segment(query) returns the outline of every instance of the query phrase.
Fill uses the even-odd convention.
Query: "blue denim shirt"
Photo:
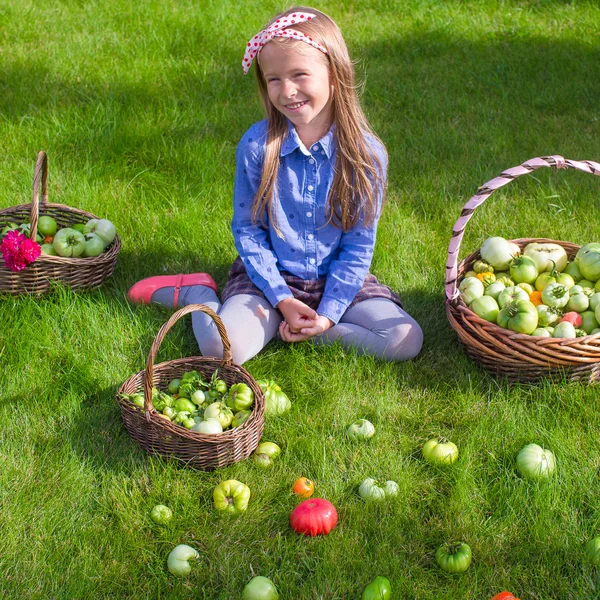
[[[381,208],[382,190],[379,191],[379,210],[374,224],[366,228],[362,222],[346,233],[327,221],[326,209],[328,194],[333,182],[336,149],[332,127],[322,139],[307,149],[299,138],[293,125],[288,120],[289,134],[282,144],[274,207],[279,228],[285,238],[279,237],[266,217],[266,227],[251,222],[251,206],[260,182],[267,136],[267,119],[255,124],[246,132],[237,146],[232,229],[235,245],[251,280],[264,294],[273,306],[292,295],[279,270],[285,270],[306,281],[327,277],[324,292],[316,313],[337,323],[362,286],[371,264],[376,237],[376,228]],[[387,167],[387,156],[381,144],[373,144],[374,151],[381,161],[385,172]]]

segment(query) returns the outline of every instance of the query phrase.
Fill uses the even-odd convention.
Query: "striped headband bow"
[[[271,40],[276,37],[295,39],[303,41],[325,54],[328,54],[328,50],[298,30],[286,29],[295,24],[310,21],[317,15],[310,13],[295,13],[282,18],[276,21],[266,29],[261,31],[257,34],[248,42],[242,63],[244,74],[248,73],[252,63],[264,46]]]

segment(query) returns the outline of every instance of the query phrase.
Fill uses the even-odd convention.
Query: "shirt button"
[[[311,258],[309,262],[310,262],[311,265],[314,265],[316,261],[314,258]]]
[[[310,218],[311,216],[312,218],[312,212],[308,211],[307,213],[306,211],[306,216]]]
[[[307,189],[309,190],[307,191],[313,191],[314,187],[313,185],[308,185]]]
[[[314,151],[317,151],[318,150],[318,146],[316,145],[312,147],[313,152]]]
[[[309,164],[311,164],[311,165],[315,163],[315,160],[311,158],[310,160],[309,158]]]
[[[312,240],[314,237],[314,235],[312,234],[308,234],[307,238],[310,240]]]

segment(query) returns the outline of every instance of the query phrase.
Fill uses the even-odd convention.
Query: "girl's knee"
[[[414,320],[410,322],[403,323],[396,326],[390,331],[389,344],[386,353],[386,359],[399,362],[415,358],[421,350],[423,343],[423,333],[420,327]]]

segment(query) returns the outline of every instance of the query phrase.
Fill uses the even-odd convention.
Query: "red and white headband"
[[[247,74],[253,61],[268,42],[276,37],[295,39],[302,41],[308,44],[327,55],[328,50],[301,32],[294,29],[285,29],[295,24],[309,21],[313,19],[316,15],[309,13],[295,13],[279,19],[266,29],[261,31],[257,34],[248,42],[242,63],[244,74]]]

